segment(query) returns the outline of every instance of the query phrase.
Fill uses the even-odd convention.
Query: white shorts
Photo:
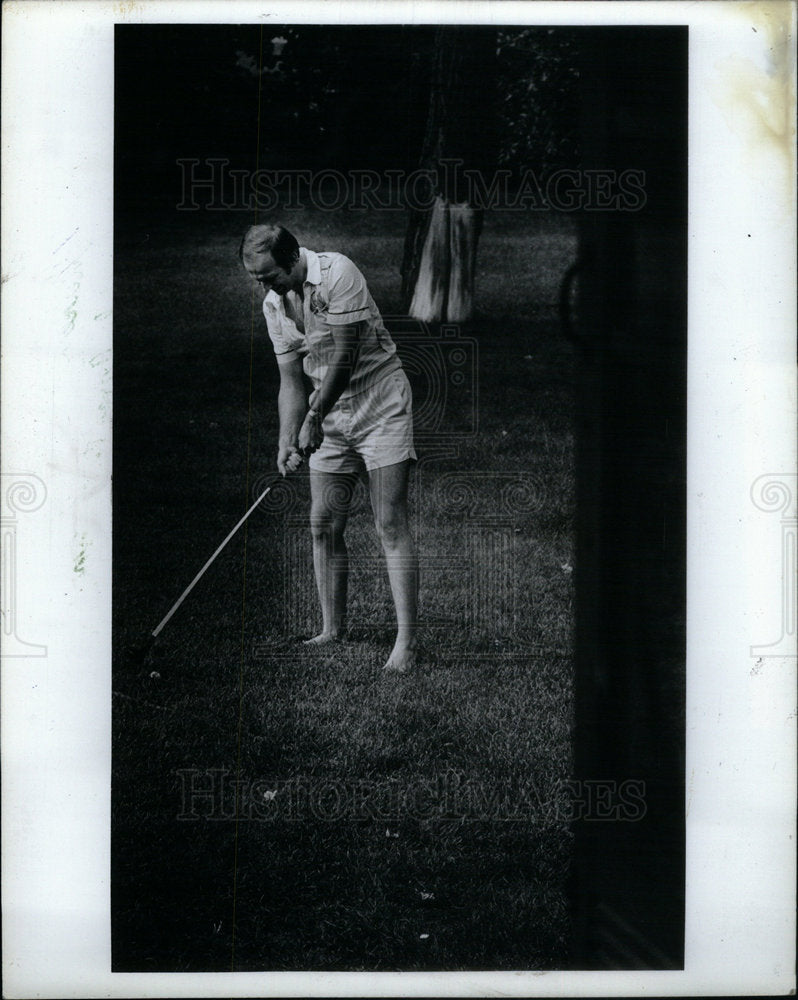
[[[324,435],[321,445],[309,458],[310,469],[331,473],[353,473],[385,467],[417,457],[413,444],[412,391],[406,374],[400,369],[392,372],[366,390],[351,397],[339,400],[323,421],[322,428]]]

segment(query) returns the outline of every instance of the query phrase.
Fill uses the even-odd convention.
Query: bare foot
[[[400,646],[397,644],[392,651],[388,659],[383,668],[384,671],[390,673],[399,673],[403,674],[412,671],[416,665],[416,648],[414,644],[411,648],[405,645]]]
[[[309,646],[322,646],[337,641],[340,635],[339,631],[324,631],[319,634],[307,640],[303,640],[303,644]]]

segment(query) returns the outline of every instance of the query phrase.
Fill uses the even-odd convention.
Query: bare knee
[[[341,517],[331,513],[327,510],[316,510],[312,508],[310,518],[310,531],[314,542],[331,544],[336,547],[340,546],[343,542],[344,531],[346,520]]]
[[[342,539],[343,534],[333,523],[331,519],[320,518],[318,519],[311,519],[310,524],[311,535],[314,541],[319,542],[330,542],[335,543]]]
[[[399,512],[386,512],[381,516],[375,519],[375,525],[378,536],[384,548],[388,550],[396,549],[405,541],[408,534],[407,522],[405,516]]]

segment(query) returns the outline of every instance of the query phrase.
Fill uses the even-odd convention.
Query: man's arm
[[[278,398],[279,432],[277,467],[283,476],[297,467],[301,460],[288,463],[292,455],[298,454],[299,448],[298,443],[299,433],[306,410],[302,363],[298,357],[279,365],[280,383]]]
[[[313,396],[312,406],[305,417],[299,432],[298,442],[300,450],[315,450],[320,444],[323,437],[321,426],[323,419],[335,404],[348,385],[357,360],[361,336],[366,326],[365,321],[351,325],[334,327],[330,330],[336,346],[327,371],[320,387]]]

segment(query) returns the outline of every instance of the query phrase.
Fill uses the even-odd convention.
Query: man
[[[249,227],[239,249],[244,268],[265,291],[263,309],[280,371],[278,469],[283,475],[298,468],[305,454],[309,455],[314,570],[323,615],[322,631],[307,642],[319,646],[339,638],[345,626],[348,566],[344,532],[358,476],[366,472],[377,532],[384,550],[397,619],[396,643],[383,669],[405,673],[415,662],[418,578],[417,560],[408,522],[407,501],[410,464],[416,459],[412,430],[412,394],[394,345],[360,271],[346,256],[331,252],[316,253],[302,246],[282,225],[262,224]],[[312,381],[314,389],[307,403],[303,371]]]

